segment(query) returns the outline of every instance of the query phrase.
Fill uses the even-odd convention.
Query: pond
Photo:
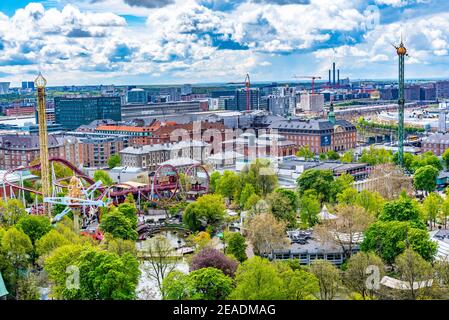
[[[141,274],[137,290],[138,299],[147,300],[161,300],[161,294],[157,286],[157,281],[153,278],[148,275],[145,269],[151,269],[151,265],[148,261],[144,261],[140,266]],[[169,242],[173,248],[178,248],[185,245],[185,242],[187,235],[181,231],[166,230],[160,232],[156,234],[159,236],[164,236]],[[178,270],[185,273],[189,273],[189,267],[186,258],[181,258],[176,264],[175,270]],[[142,250],[144,251],[148,246],[152,238],[137,243],[137,248],[140,252]]]

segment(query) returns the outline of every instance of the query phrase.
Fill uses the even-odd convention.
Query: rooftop
[[[313,120],[308,120],[293,119],[289,120],[283,120],[273,121],[269,126],[269,128],[276,129],[287,129],[308,130],[333,130],[334,126],[331,122],[325,119]],[[355,131],[355,126],[347,120],[337,120],[335,125],[343,127],[346,129],[354,129]]]

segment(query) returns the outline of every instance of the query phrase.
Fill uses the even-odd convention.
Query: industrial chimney
[[[336,65],[334,61],[333,66],[333,86],[337,85],[336,84]]]

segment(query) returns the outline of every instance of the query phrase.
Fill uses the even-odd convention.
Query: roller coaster
[[[207,170],[204,166],[197,164],[188,168],[184,172],[184,180],[182,183],[180,174],[174,166],[168,165],[162,165],[149,175],[150,179],[148,184],[140,186],[135,186],[128,183],[120,183],[109,186],[105,186],[86,175],[74,165],[65,159],[55,157],[48,159],[52,169],[52,197],[43,197],[42,191],[23,186],[23,181],[15,182],[9,176],[24,171],[36,171],[41,169],[40,163],[34,165],[18,167],[7,171],[4,175],[3,180],[4,195],[6,195],[6,188],[9,188],[11,197],[24,197],[25,192],[36,195],[35,199],[36,203],[32,206],[32,213],[40,214],[42,203],[46,203],[60,204],[68,206],[74,202],[66,197],[56,197],[63,189],[68,188],[69,184],[63,183],[73,177],[56,178],[53,164],[58,163],[70,169],[73,173],[82,183],[84,198],[84,202],[80,199],[76,199],[79,206],[95,207],[102,206],[102,201],[107,205],[111,203],[115,205],[119,204],[125,201],[127,195],[131,194],[137,198],[139,208],[142,200],[157,204],[165,200],[192,200],[199,196],[209,192],[210,178]],[[43,199],[41,204],[38,196]]]

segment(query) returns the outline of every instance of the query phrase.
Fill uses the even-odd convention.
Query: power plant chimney
[[[337,82],[339,86],[340,84],[340,71],[338,68],[337,73],[338,77],[337,80],[338,78]]]
[[[331,71],[329,68],[329,79],[328,84],[331,85],[332,84]]]
[[[337,85],[336,84],[336,65],[334,61],[333,66],[333,86]]]

